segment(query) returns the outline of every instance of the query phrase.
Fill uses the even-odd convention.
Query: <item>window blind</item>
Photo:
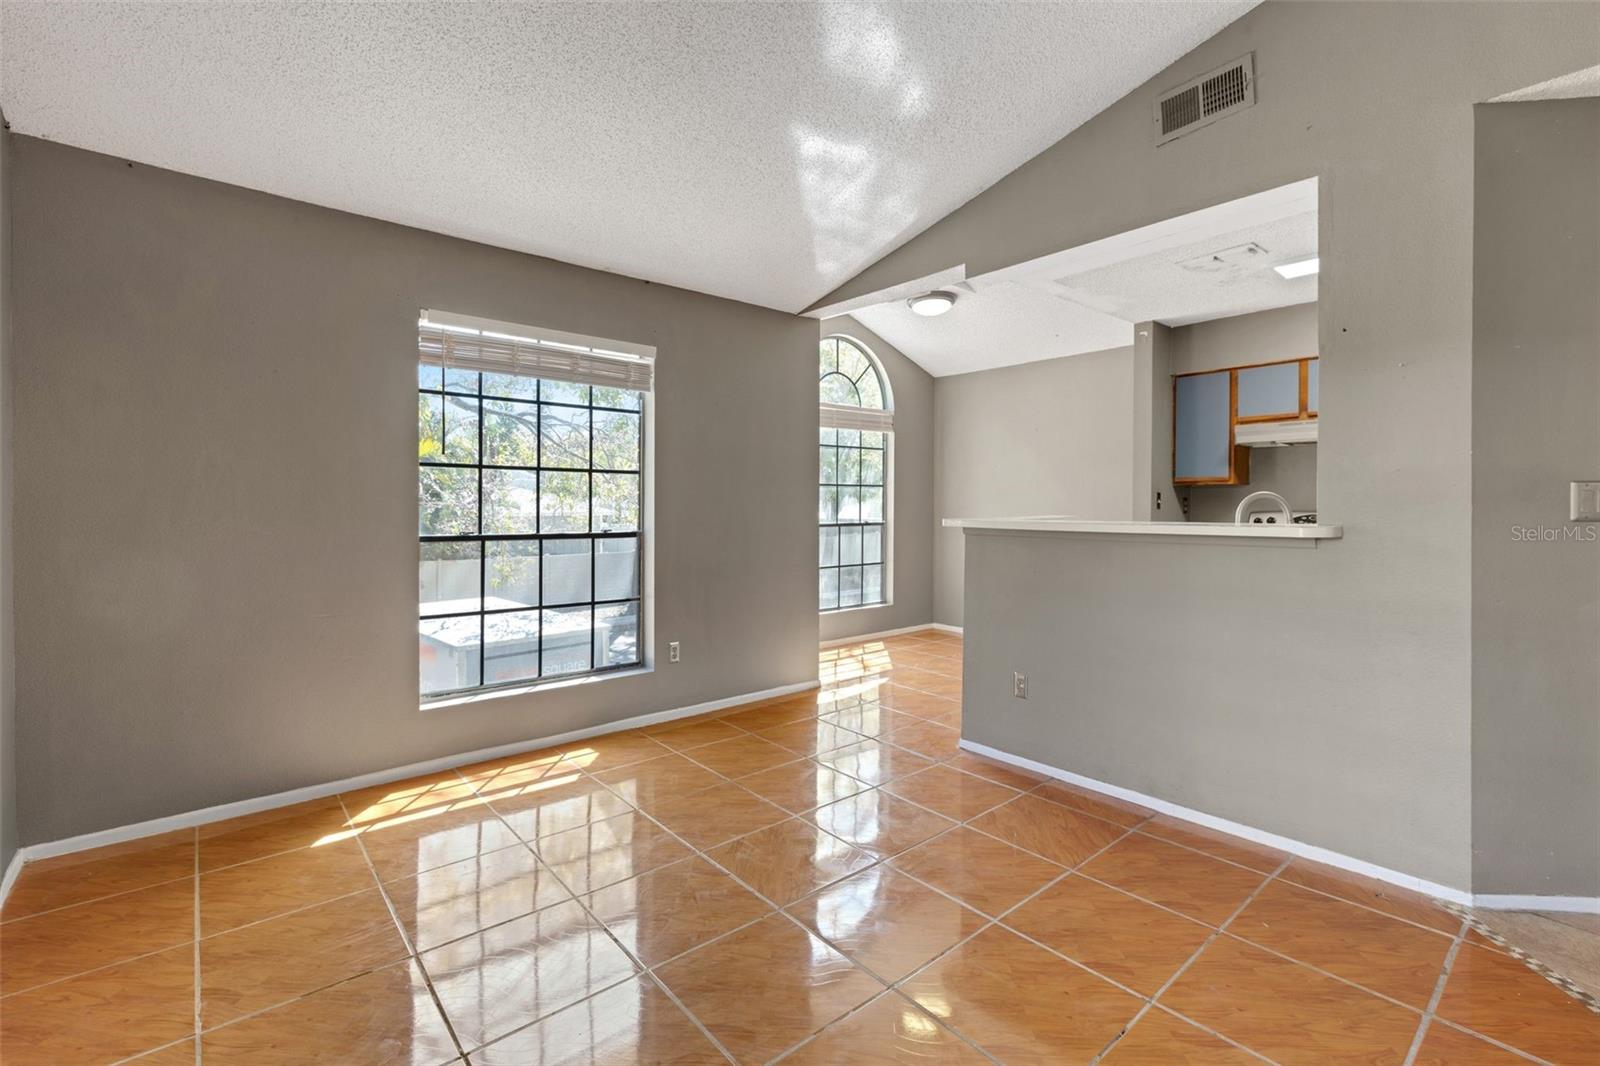
[[[418,355],[421,363],[455,369],[562,381],[577,384],[618,388],[648,393],[652,390],[654,358],[542,337],[525,337],[497,331],[442,324],[425,316],[418,324]]]
[[[863,408],[854,406],[822,403],[820,407],[820,427],[879,432],[893,432],[893,412],[889,410]]]

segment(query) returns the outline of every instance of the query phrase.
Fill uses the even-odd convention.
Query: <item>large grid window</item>
[[[819,390],[821,407],[819,517],[819,607],[824,612],[887,603],[887,500],[892,428],[887,389],[872,357],[857,343],[847,338],[831,337],[821,341]]]
[[[641,661],[641,518],[643,454],[642,392],[526,376],[473,371],[425,361],[419,363],[419,648],[421,693],[425,696],[638,665]]]

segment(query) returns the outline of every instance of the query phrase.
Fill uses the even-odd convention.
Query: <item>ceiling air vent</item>
[[[1255,102],[1255,88],[1253,68],[1253,52],[1241,58],[1163,94],[1156,102],[1154,116],[1157,133],[1156,144],[1160,145],[1207,125],[1226,115],[1252,106]]]

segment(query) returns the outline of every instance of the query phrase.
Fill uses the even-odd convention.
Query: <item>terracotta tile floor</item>
[[[1600,1063],[1600,1018],[1425,898],[958,751],[961,641],[932,630],[821,652],[822,691],[586,741],[27,866],[0,916],[0,1061],[10,1066],[89,1063],[589,1064],[702,1063],[933,1064],[1402,1063]]]

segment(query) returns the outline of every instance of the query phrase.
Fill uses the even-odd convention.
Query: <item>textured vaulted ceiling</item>
[[[1246,12],[1254,3],[508,3],[42,3],[8,0],[0,5],[0,104],[15,131],[327,206],[772,307],[797,311],[941,218]]]

